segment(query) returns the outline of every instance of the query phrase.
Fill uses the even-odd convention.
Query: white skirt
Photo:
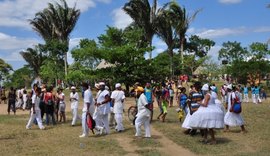
[[[188,129],[192,129],[191,128],[188,124],[189,124],[190,116],[191,118],[190,111],[188,108],[187,107],[189,106],[185,107],[188,109],[186,109],[187,114],[186,114],[184,122],[182,124],[182,128]]]
[[[199,129],[209,128],[220,129],[224,128],[224,113],[220,106],[216,104],[210,104],[206,107],[202,107],[204,106],[199,107],[199,109],[195,112],[193,114],[189,120],[188,126]]]
[[[238,114],[231,112],[228,111],[225,115],[224,120],[225,125],[231,126],[235,127],[233,126],[240,126],[244,125],[244,121],[241,115],[239,114]]]

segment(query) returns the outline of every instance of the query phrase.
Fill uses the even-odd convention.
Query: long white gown
[[[224,128],[224,112],[220,106],[219,104],[216,104],[217,94],[213,92],[207,94],[211,96],[210,97],[207,107],[201,106],[199,108],[196,112],[195,111],[191,117],[190,117],[188,125],[189,126],[193,128],[200,129],[209,128],[220,129]]]
[[[236,126],[240,126],[244,125],[244,121],[241,115],[233,112],[230,112],[231,104],[231,99],[234,99],[236,95],[234,92],[232,92],[228,94],[228,109],[225,115],[224,120],[225,125],[232,126],[232,127]]]

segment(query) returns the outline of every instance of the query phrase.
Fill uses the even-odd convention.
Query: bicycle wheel
[[[134,118],[135,119],[137,112],[137,107],[133,106],[130,106],[128,110],[128,117],[131,123],[132,121],[133,123]]]

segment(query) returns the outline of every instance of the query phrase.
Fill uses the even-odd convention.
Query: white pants
[[[20,98],[19,97],[17,103],[16,101],[16,106],[14,107],[19,108],[22,106],[23,102],[24,101]]]
[[[102,114],[97,112],[94,121],[95,119],[96,124],[96,128],[99,129],[102,127],[104,127],[106,131],[106,134],[109,134],[110,132],[109,121],[108,114]]]
[[[110,126],[114,126],[115,124],[115,114],[111,112],[109,115],[109,124]]]
[[[244,100],[245,102],[249,102],[249,99],[248,94],[244,94]]]
[[[256,95],[254,94],[252,94],[252,100],[255,105],[256,103]]]
[[[88,135],[89,131],[89,129],[86,123],[86,120],[87,112],[83,112],[82,115],[82,126],[83,134]]]
[[[27,101],[23,101],[23,109],[27,108],[26,107],[26,105]]]
[[[73,118],[72,116],[72,121],[71,125],[75,125],[77,120],[80,120],[80,117],[78,115],[78,108],[74,108],[72,109],[71,110],[72,114]]]
[[[41,117],[41,113],[40,110],[36,110],[34,115],[33,111],[31,111],[31,115],[29,120],[26,126],[26,128],[31,128],[31,126],[33,123],[33,122],[35,118],[37,122],[40,129],[43,129],[44,127],[42,123]]]
[[[136,132],[135,136],[141,136],[141,126],[144,125],[145,133],[145,137],[151,137],[150,126],[150,115],[149,117],[145,116],[138,116],[135,121],[135,124]]]
[[[119,130],[123,131],[124,130],[123,121],[123,114],[121,113],[115,113],[114,118],[115,116],[116,124],[117,124],[115,128],[116,130],[121,131]]]
[[[255,94],[255,103],[258,104],[258,102],[261,102],[261,98],[260,98],[259,94]]]

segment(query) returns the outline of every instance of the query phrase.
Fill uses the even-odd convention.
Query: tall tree
[[[52,3],[48,3],[48,7],[43,10],[43,11],[36,13],[35,18],[31,20],[30,21],[31,26],[32,24],[34,30],[44,39],[46,43],[51,41],[52,40],[57,40],[62,43],[66,45],[66,48],[68,51],[70,35],[74,28],[79,18],[80,14],[80,10],[76,9],[76,5],[72,8],[71,8],[67,5],[66,0],[61,0],[61,3],[57,3],[53,4]],[[67,50],[64,54],[65,75],[67,75]]]
[[[144,33],[143,32],[146,41],[148,42],[150,48],[151,46],[152,48],[152,43],[153,37],[156,32],[155,31],[155,22],[157,14],[156,15],[157,9],[157,0],[153,0],[153,3],[152,8],[148,0],[130,0],[124,5],[123,9],[134,21],[134,23],[142,29]],[[152,59],[152,52],[149,52],[149,58]]]
[[[43,64],[43,61],[47,58],[44,54],[45,50],[44,52],[44,46],[39,44],[40,45],[38,45],[33,48],[29,48],[24,51],[21,51],[20,54],[28,64],[29,67],[34,71],[34,75],[37,76],[41,75],[40,74],[40,68]]]
[[[247,48],[242,47],[241,44],[241,43],[235,41],[233,42],[229,41],[222,44],[223,47],[220,49],[218,57],[219,60],[225,60],[229,62],[227,63],[231,63],[238,60],[241,61],[245,59],[249,56],[249,52],[248,52]]]
[[[12,66],[4,61],[4,60],[0,58],[0,81],[2,81],[7,75],[8,77],[9,72],[13,70]]]
[[[155,24],[157,34],[166,44],[168,49],[167,50],[168,53],[170,57],[170,66],[171,78],[174,74],[173,65],[173,50],[175,46],[175,43],[176,37],[174,34],[174,29],[172,25],[172,22],[170,18],[168,9],[167,6],[169,5],[164,5],[164,7],[160,8],[157,13],[158,16],[157,16]]]
[[[192,15],[188,15],[185,8],[180,6],[175,0],[171,2],[170,3],[170,11],[171,19],[173,19],[173,23],[175,30],[178,35],[180,42],[180,48],[179,48],[181,59],[181,64],[183,67],[184,56],[183,58],[184,49],[184,45],[186,41],[186,33],[189,27],[191,22],[195,19],[197,15],[201,10],[196,10]]]

